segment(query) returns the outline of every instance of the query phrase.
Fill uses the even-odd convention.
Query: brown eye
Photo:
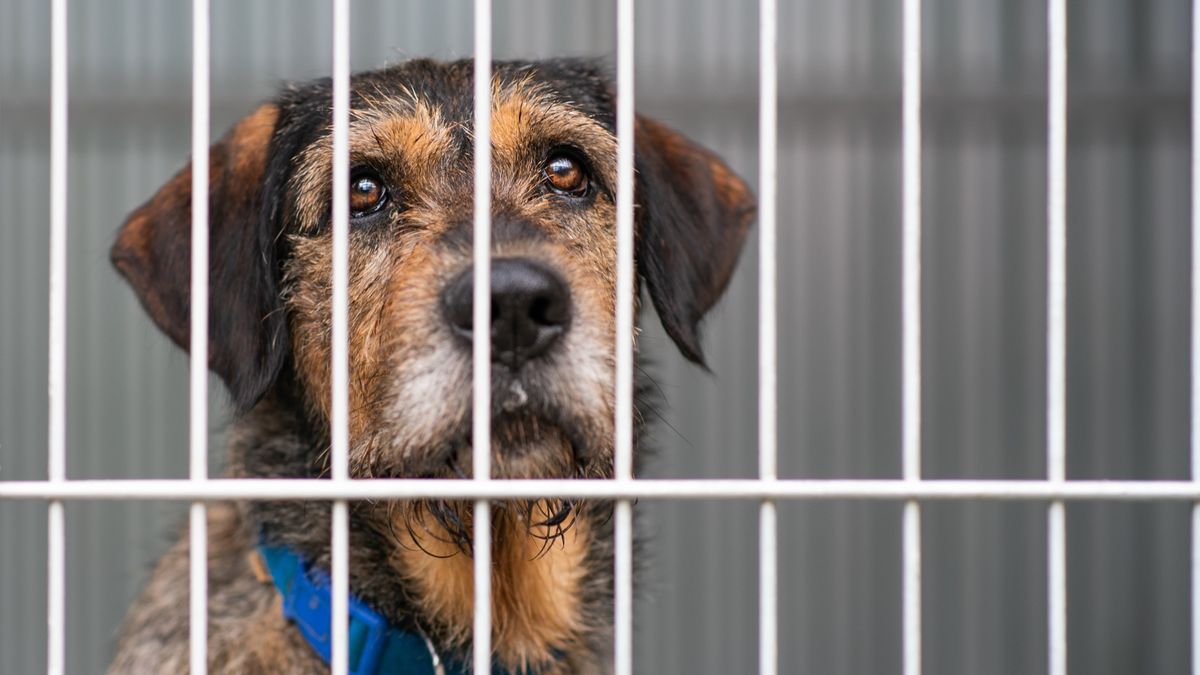
[[[585,194],[589,186],[588,176],[578,160],[567,155],[561,154],[550,157],[543,170],[545,180],[551,189],[560,194],[578,197]]]
[[[350,208],[352,217],[360,217],[374,212],[383,206],[387,199],[387,191],[382,182],[375,174],[368,172],[357,174],[351,177],[350,186]]]

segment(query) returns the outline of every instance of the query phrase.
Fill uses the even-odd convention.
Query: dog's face
[[[616,146],[612,87],[597,68],[588,62],[496,63],[492,91],[492,291],[493,471],[504,478],[610,476],[614,411],[615,218]],[[351,475],[439,477],[469,475],[471,404],[473,137],[472,64],[415,61],[353,78],[350,132],[350,309],[349,318]],[[211,150],[211,286],[210,363],[244,411],[273,389],[286,387],[303,402],[316,428],[327,428],[331,353],[331,111],[327,81],[290,89],[243,120]],[[712,154],[658,123],[639,117],[637,128],[637,269],[667,331],[687,358],[702,362],[697,324],[726,286],[754,209],[744,183]],[[185,348],[188,334],[190,173],[186,168],[128,219],[113,249],[113,259],[160,327]]]

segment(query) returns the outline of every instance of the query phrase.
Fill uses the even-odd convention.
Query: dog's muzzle
[[[542,264],[526,258],[498,258],[491,261],[491,353],[493,362],[506,366],[515,373],[526,363],[545,354],[569,329],[572,316],[571,294],[566,282],[555,272]],[[467,267],[447,284],[441,295],[442,312],[455,335],[469,346],[472,340],[474,327],[473,306],[474,268]]]

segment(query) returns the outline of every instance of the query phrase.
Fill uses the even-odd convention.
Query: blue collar
[[[422,634],[405,631],[390,625],[386,619],[352,594],[349,599],[349,671],[351,675],[467,675],[466,665],[440,660],[430,641]],[[283,615],[294,624],[310,645],[328,665],[331,658],[331,593],[328,575],[321,570],[308,566],[300,556],[287,547],[260,544],[258,550],[283,600]]]

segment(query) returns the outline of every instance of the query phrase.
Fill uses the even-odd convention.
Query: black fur
[[[280,116],[270,144],[263,185],[249,194],[216,171],[211,182],[210,364],[229,389],[237,411],[246,412],[270,389],[287,364],[288,328],[280,301],[280,260],[285,257],[283,206],[297,153],[327,131],[331,112],[331,81],[326,79],[286,88],[276,100]],[[637,194],[637,268],[666,330],[689,360],[704,364],[699,324],[730,278],[742,236],[755,210],[752,198],[724,206],[713,192],[712,154],[695,144],[665,145],[658,142],[665,128],[640,118],[636,138]],[[181,204],[160,227],[145,285],[159,296],[167,312],[159,325],[179,345],[187,349],[190,287],[190,201]],[[473,114],[471,62],[442,63],[421,59],[355,77],[351,103],[362,103],[362,93],[387,92],[402,86],[418,90],[448,118],[469,121]],[[615,124],[615,96],[605,68],[593,60],[563,59],[540,62],[496,62],[493,69],[498,78],[515,79],[532,73],[553,92],[612,131]],[[130,267],[147,265],[119,246],[114,246],[111,259],[128,277]],[[230,148],[218,142],[209,158],[212,163],[236,161]],[[470,152],[470,139],[462,138],[464,152]]]
[[[257,185],[245,185],[240,174],[220,170],[239,162],[238,148],[224,141],[212,149],[210,365],[228,387],[239,414],[230,447],[230,476],[261,478],[317,478],[326,476],[327,429],[314,415],[297,386],[282,285],[284,263],[292,254],[286,243],[298,224],[288,222],[290,187],[300,151],[328,136],[331,113],[329,79],[286,88],[272,103],[277,113]],[[727,283],[753,210],[752,197],[715,156],[658,124],[639,118],[637,135],[637,270],[666,330],[687,358],[703,364],[699,324]],[[187,348],[190,287],[190,199],[174,193],[191,189],[174,181],[130,219],[150,218],[149,242],[120,238],[111,255],[159,326],[179,345]],[[396,537],[392,503],[353,502],[351,517],[351,589],[398,627],[430,630],[419,622],[420,610],[387,558]],[[471,127],[473,63],[464,61],[448,64],[419,60],[354,77],[351,105],[363,105],[366,97],[415,90],[447,119]],[[238,504],[243,547],[259,539],[288,545],[320,567],[329,567],[329,503],[287,501]],[[535,63],[498,61],[492,68],[501,81],[533,76],[551,92],[611,130],[614,126],[614,92],[604,68],[594,61],[565,59]],[[611,502],[557,503],[536,518],[567,529],[575,518],[587,518],[592,528],[581,604],[595,625],[611,625]],[[421,528],[425,517],[435,520],[469,553],[468,505],[433,501],[421,505],[405,522],[410,531]],[[497,519],[530,514],[528,503],[496,504]],[[448,654],[465,647],[436,632],[429,637]],[[640,437],[649,391],[640,385],[637,430]],[[601,631],[590,637],[594,654],[606,654],[608,636]],[[498,218],[500,236],[520,236],[520,225]],[[465,134],[458,141],[460,152],[470,154],[471,141]],[[610,463],[595,470],[600,478],[612,474]]]

